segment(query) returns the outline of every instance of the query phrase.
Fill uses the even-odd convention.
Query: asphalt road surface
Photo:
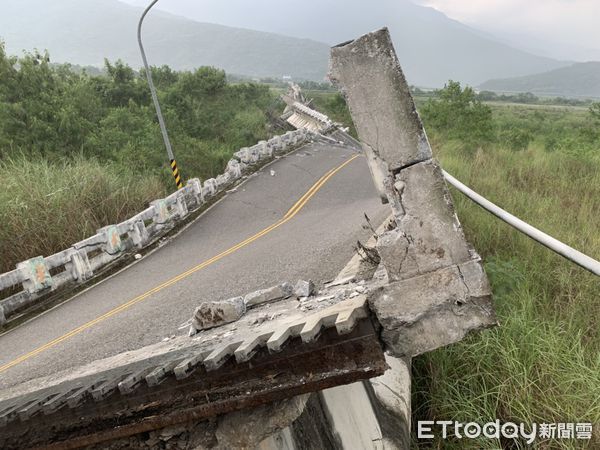
[[[377,227],[389,213],[388,207],[381,204],[371,179],[366,161],[353,150],[313,143],[263,169],[209,210],[176,238],[130,267],[55,308],[0,337],[0,390],[28,380],[48,375],[106,357],[154,343],[171,336],[187,333],[186,323],[201,300],[229,298],[274,285],[286,280],[311,279],[318,284],[333,278],[351,258],[356,240],[368,238],[369,232],[362,228],[365,212]]]

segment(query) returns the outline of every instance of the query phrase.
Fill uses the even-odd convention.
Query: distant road
[[[0,337],[0,389],[160,341],[166,337],[187,333],[186,323],[201,300],[229,298],[285,281],[310,278],[319,283],[333,278],[351,257],[356,240],[369,237],[363,228],[365,212],[377,225],[388,215],[388,207],[381,205],[371,179],[365,159],[349,149],[314,144],[297,151],[264,169],[208,211],[175,239],[137,263],[58,307]]]

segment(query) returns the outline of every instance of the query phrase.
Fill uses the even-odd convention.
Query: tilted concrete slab
[[[390,284],[370,296],[370,305],[383,327],[382,339],[395,356],[413,356],[461,340],[469,332],[497,325],[492,303],[491,291],[479,257],[466,241],[439,165],[434,159],[426,134],[395,52],[389,32],[385,28],[333,48],[331,52],[330,78],[341,90],[346,99],[376,184],[385,200],[391,207],[396,227],[379,236],[377,247]]]

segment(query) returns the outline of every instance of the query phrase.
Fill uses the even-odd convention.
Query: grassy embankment
[[[6,56],[0,43],[0,221],[0,272],[12,270],[17,262],[39,255],[48,255],[68,247],[74,242],[91,235],[100,227],[121,221],[141,210],[151,201],[175,189],[145,78],[122,64],[107,65],[107,76],[92,76],[72,71],[67,66],[51,66],[46,55],[34,54],[18,59]],[[181,74],[163,66],[153,71],[176,157],[184,178],[198,177],[205,179],[221,173],[232,153],[241,147],[251,145],[268,136],[268,119],[265,113],[273,103],[275,97],[268,87],[249,83],[227,84],[223,71],[207,68]]]
[[[474,335],[460,343],[414,359],[413,420],[452,420],[484,423],[495,420],[531,423],[592,422],[596,426],[593,441],[555,440],[536,443],[540,449],[600,448],[600,280],[529,239],[483,210],[453,189],[454,203],[468,239],[482,255],[492,285],[500,327]],[[428,109],[426,99],[416,99],[424,118],[435,154],[446,170],[487,198],[531,224],[595,258],[600,258],[600,122],[582,108],[494,104],[488,114],[474,102],[459,95]],[[415,443],[415,448],[472,449],[527,448],[522,442],[441,440]],[[452,120],[446,121],[444,115],[451,111]],[[327,107],[328,102],[320,99],[320,106]]]

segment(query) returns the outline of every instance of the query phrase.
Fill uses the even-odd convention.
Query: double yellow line
[[[273,224],[245,240],[209,259],[163,283],[100,316],[94,319],[10,362],[0,366],[0,373],[1,373],[57,345],[107,319],[141,302],[149,297],[218,261],[255,241],[291,220],[322,187],[329,179],[351,162],[356,159],[359,155],[357,154],[339,166],[329,171],[318,180],[290,209],[283,217]]]

